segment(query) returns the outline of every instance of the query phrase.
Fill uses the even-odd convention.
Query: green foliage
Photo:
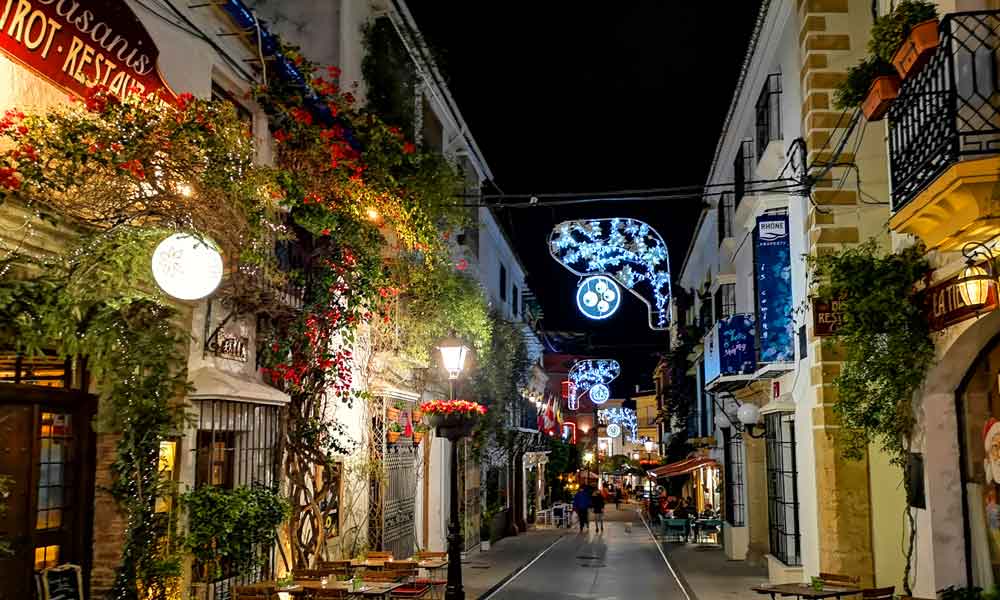
[[[482,418],[473,439],[473,447],[478,455],[489,443],[508,449],[508,456],[514,455],[510,451],[518,433],[510,429],[508,420],[510,412],[517,402],[523,401],[520,390],[527,380],[530,367],[524,335],[517,324],[503,319],[497,311],[492,311],[489,316],[491,334],[488,347],[481,354],[478,368],[471,376],[473,390],[480,403],[488,406],[489,410]]]
[[[896,75],[896,71],[892,65],[878,57],[866,57],[857,64],[848,69],[846,79],[837,87],[834,97],[834,106],[839,110],[850,110],[859,107],[864,101],[872,84],[877,77],[885,75]]]
[[[6,517],[8,509],[8,500],[13,487],[13,479],[6,475],[0,475],[0,520]],[[10,540],[0,538],[0,558],[13,556],[13,551]]]
[[[574,473],[580,468],[580,453],[577,447],[557,437],[547,437],[548,448],[550,452],[548,456],[549,460],[545,469],[546,485],[551,491],[550,501],[563,500],[571,500],[570,494],[565,489],[566,481],[559,476]]]
[[[992,585],[987,591],[977,587],[968,587],[958,588],[950,586],[939,592],[940,596],[940,600],[996,600],[1000,599],[1000,592],[996,585]]]
[[[415,124],[415,93],[418,80],[415,69],[407,51],[388,17],[376,19],[362,29],[365,56],[362,61],[362,72],[368,91],[367,97],[370,108],[391,124],[412,132]]]
[[[921,22],[937,18],[938,16],[936,4],[928,0],[901,0],[891,12],[876,19],[871,31],[871,37],[868,43],[869,54],[887,63],[891,63],[893,56],[903,43],[913,26]]]
[[[835,409],[845,428],[846,455],[853,458],[861,457],[870,442],[879,442],[896,466],[903,467],[906,457],[906,441],[914,425],[913,395],[922,383],[935,356],[928,323],[923,313],[926,292],[916,286],[929,275],[930,267],[920,246],[910,247],[898,253],[884,253],[875,240],[831,254],[809,259],[817,295],[824,300],[840,299],[844,320],[834,339],[845,349],[845,360],[841,373],[835,380],[838,393]]]
[[[154,243],[166,235],[161,231],[123,228],[83,239],[65,255],[41,260],[17,256],[3,265],[9,273],[0,283],[0,344],[31,355],[48,348],[60,356],[87,356],[89,368],[99,387],[101,426],[121,434],[112,471],[115,479],[110,491],[127,519],[122,561],[116,577],[114,598],[137,600],[141,581],[146,598],[165,600],[180,569],[179,555],[169,536],[174,526],[171,515],[156,515],[155,498],[169,493],[158,473],[159,442],[173,434],[184,424],[183,407],[174,401],[186,392],[184,337],[176,322],[176,311],[164,303],[150,279],[149,262]]]
[[[246,572],[260,565],[264,557],[259,549],[268,547],[276,541],[276,528],[287,519],[291,511],[289,502],[275,491],[267,487],[255,484],[251,487],[241,486],[231,490],[207,485],[187,492],[181,496],[181,503],[189,516],[189,529],[183,541],[184,547],[194,556],[196,569],[203,581],[212,581],[228,573]]]

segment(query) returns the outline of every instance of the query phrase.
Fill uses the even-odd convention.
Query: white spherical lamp
[[[654,441],[650,439],[648,439],[644,441],[644,447],[646,451],[651,453],[656,445]]]
[[[760,420],[760,410],[758,406],[750,403],[745,403],[739,407],[737,415],[739,422],[747,426],[757,425]]]
[[[181,300],[199,300],[211,294],[218,286],[222,280],[223,268],[222,256],[216,246],[210,240],[183,233],[175,233],[160,242],[154,251],[152,258],[152,271],[155,281],[164,293]]]
[[[732,424],[730,420],[725,414],[721,413],[717,413],[714,418],[714,422],[716,426],[721,429],[726,429],[732,427]]]

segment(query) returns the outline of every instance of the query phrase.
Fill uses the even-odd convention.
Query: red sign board
[[[976,280],[971,283],[957,276],[931,286],[927,292],[928,303],[927,310],[927,317],[932,331],[938,331],[960,322],[994,310],[998,307],[998,299],[996,282],[992,280],[988,283],[982,282],[986,287],[985,303],[981,304],[969,304],[968,292],[963,293],[965,285],[976,286]]]
[[[124,0],[0,0],[0,51],[42,76],[57,86],[77,95],[83,95],[90,86],[103,85],[119,97],[136,94],[143,95],[161,90],[173,96],[157,70],[158,50],[151,37]]]
[[[843,321],[842,300],[823,301],[814,298],[812,301],[813,305],[813,328],[814,334],[818,337],[823,337],[835,335]]]

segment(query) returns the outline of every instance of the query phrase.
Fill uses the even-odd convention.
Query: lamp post
[[[646,452],[647,452],[647,460],[651,462],[651,454],[655,444],[652,439],[646,439],[643,444]]]
[[[465,596],[462,580],[461,563],[461,553],[463,549],[463,541],[459,522],[458,503],[458,464],[457,443],[467,432],[456,431],[447,436],[451,443],[450,486],[450,514],[448,540],[448,561],[447,584],[445,592],[445,600],[464,600]],[[450,400],[454,400],[454,391],[453,382],[462,372],[469,349],[458,338],[450,337],[443,341],[438,348],[441,354],[443,364],[449,375]]]

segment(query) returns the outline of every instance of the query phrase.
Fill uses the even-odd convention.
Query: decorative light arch
[[[614,407],[598,409],[598,420],[599,424],[608,426],[610,432],[610,426],[614,425],[619,426],[626,435],[624,437],[629,441],[635,443],[639,441],[638,432],[638,423],[636,411],[628,408]]]
[[[589,392],[591,388],[597,385],[602,385],[606,386],[620,375],[621,369],[620,364],[612,359],[586,359],[575,362],[569,373],[569,396],[567,405],[570,410],[577,410],[580,397]]]
[[[642,221],[625,218],[564,221],[555,226],[549,238],[549,249],[552,257],[573,273],[580,276],[604,274],[610,276],[646,303],[649,310],[649,326],[656,330],[666,329],[669,322],[669,301],[671,294],[669,259],[666,245],[657,231]]]

